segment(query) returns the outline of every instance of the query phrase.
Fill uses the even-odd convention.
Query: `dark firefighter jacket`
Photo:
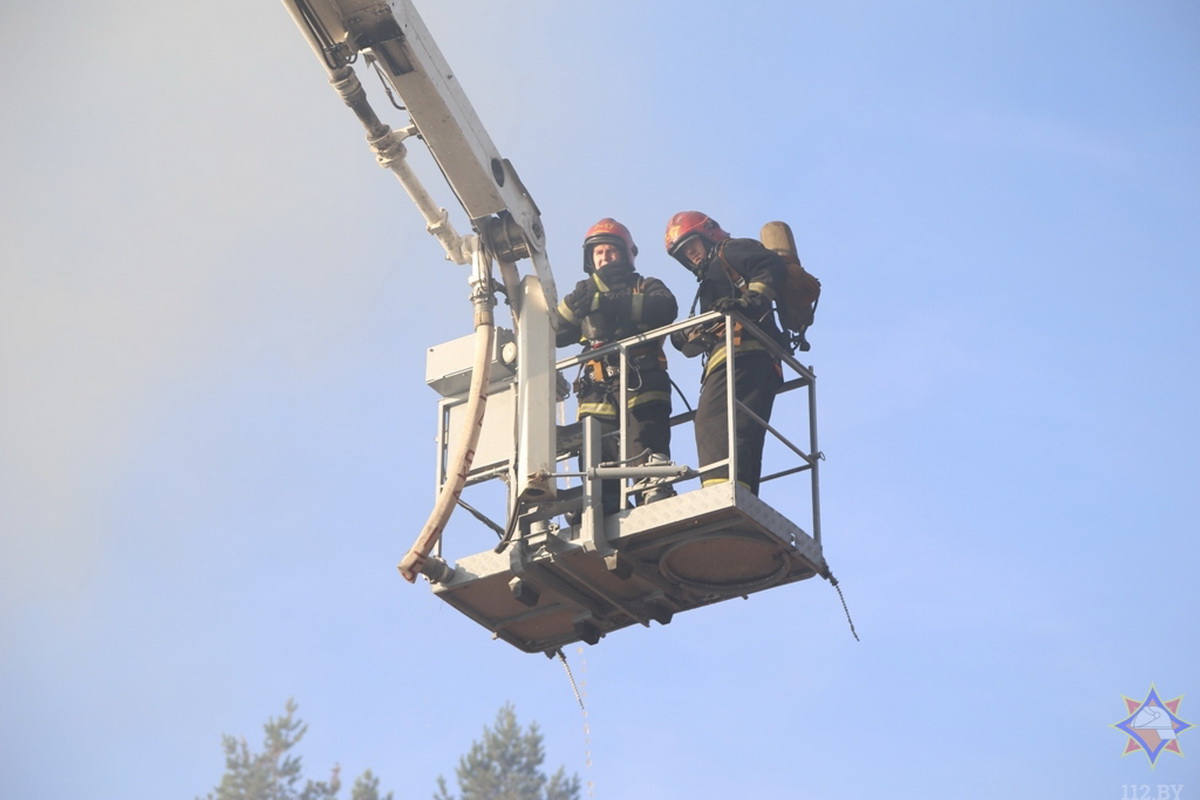
[[[607,343],[668,324],[676,319],[678,311],[677,302],[672,292],[659,279],[642,277],[627,264],[610,264],[577,283],[572,292],[562,299],[557,308],[561,321],[557,337],[557,346],[567,346],[574,343]]]
[[[733,238],[720,242],[703,268],[703,275],[698,290],[699,312],[707,312],[719,299],[747,297],[748,307],[738,311],[778,341],[783,339],[774,319],[773,304],[786,274],[786,265],[780,256],[755,239]],[[724,324],[710,332],[714,338],[704,374],[725,361]],[[760,342],[747,336],[743,338],[735,329],[735,350],[739,353],[765,349]]]
[[[560,318],[557,339],[558,347],[581,343],[587,346],[599,346],[674,322],[678,312],[677,302],[672,292],[659,279],[642,277],[626,263],[609,264],[576,284],[575,288],[560,302],[556,310]],[[666,361],[660,340],[631,348],[628,355],[630,365],[638,371],[640,379],[632,382],[627,404],[631,408],[653,402],[669,402],[669,383],[665,374]],[[580,415],[592,413],[608,416],[615,413],[610,389],[598,384],[580,394]],[[612,356],[609,363],[617,364],[616,356]]]

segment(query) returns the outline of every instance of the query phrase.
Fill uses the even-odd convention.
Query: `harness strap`
[[[743,295],[748,294],[749,290],[745,278],[733,268],[724,254],[725,241],[721,241],[717,246],[715,255],[719,260],[720,265],[736,289]]]

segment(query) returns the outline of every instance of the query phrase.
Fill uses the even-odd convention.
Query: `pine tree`
[[[540,769],[545,757],[541,735],[536,722],[531,723],[526,733],[518,723],[512,704],[507,704],[498,711],[494,728],[485,727],[482,740],[474,742],[469,752],[460,759],[456,773],[462,800],[580,800],[580,781],[577,775],[567,778],[562,767],[549,779]],[[439,776],[434,800],[456,800],[448,792],[444,778]]]
[[[378,790],[379,780],[368,768],[364,773],[357,778],[351,792],[351,800],[392,800],[393,796],[390,792],[385,796],[381,798]]]
[[[285,716],[269,719],[264,726],[265,737],[262,752],[252,753],[245,739],[224,734],[223,743],[226,759],[226,772],[215,791],[207,795],[203,800],[336,800],[341,787],[340,768],[335,764],[328,781],[305,780],[301,789],[301,758],[288,752],[305,736],[308,727],[294,716],[298,705],[290,698],[285,705]],[[379,780],[367,769],[356,781],[352,789],[351,800],[393,800],[390,793],[381,799],[378,790]]]

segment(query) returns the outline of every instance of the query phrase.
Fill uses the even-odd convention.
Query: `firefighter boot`
[[[631,490],[638,498],[639,505],[644,505],[676,495],[676,493],[668,478],[662,477],[647,477],[639,480],[632,485]],[[669,466],[673,464],[669,456],[659,453],[650,453],[643,466]]]

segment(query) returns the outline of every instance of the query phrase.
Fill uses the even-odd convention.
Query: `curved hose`
[[[447,477],[439,492],[429,517],[413,545],[397,566],[406,581],[414,582],[440,538],[465,486],[483,424],[495,333],[492,305],[490,263],[488,257],[480,249],[475,254],[477,272],[474,297],[476,338],[472,372],[467,405],[465,410],[468,426],[456,451],[451,457]]]

